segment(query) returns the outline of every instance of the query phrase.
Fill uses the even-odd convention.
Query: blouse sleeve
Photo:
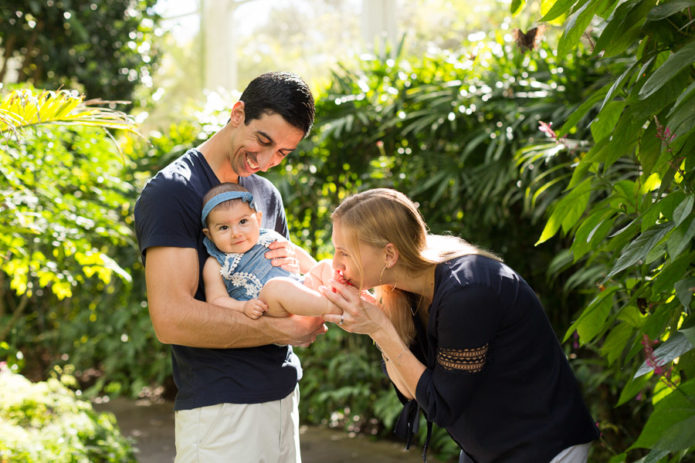
[[[438,310],[436,334],[438,341],[435,366],[424,371],[416,387],[416,399],[425,412],[428,418],[441,426],[448,426],[464,413],[472,395],[479,383],[488,359],[488,350],[498,324],[501,302],[496,292],[488,287],[480,286],[457,287],[444,296]]]

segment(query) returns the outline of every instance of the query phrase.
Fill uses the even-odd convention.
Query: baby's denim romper
[[[279,267],[272,266],[270,260],[264,257],[269,244],[279,239],[284,239],[281,235],[271,229],[261,229],[258,243],[245,253],[230,253],[226,254],[221,251],[205,236],[204,243],[210,255],[216,258],[221,266],[220,273],[223,278],[229,296],[237,300],[248,300],[257,298],[264,284],[273,277],[291,277],[301,282],[299,275],[291,273]]]

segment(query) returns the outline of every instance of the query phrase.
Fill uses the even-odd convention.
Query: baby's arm
[[[265,283],[260,293],[259,298],[267,304],[267,310],[266,315],[274,317],[285,317],[291,314],[307,316],[320,316],[331,313],[336,314],[342,314],[341,310],[324,297],[316,290],[306,286],[294,279],[282,277],[278,277],[272,279]]]
[[[209,257],[204,266],[203,275],[206,299],[207,302],[244,313],[252,319],[256,319],[262,315],[267,309],[267,305],[262,301],[255,299],[247,301],[239,301],[229,296],[220,273],[221,266],[215,258]]]

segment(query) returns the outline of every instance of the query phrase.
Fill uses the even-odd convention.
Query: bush
[[[74,380],[69,376],[55,377],[43,382],[33,383],[2,365],[0,369],[0,462],[90,462],[136,462],[131,441],[122,436],[111,413],[96,413],[89,402],[79,399],[74,392],[64,384]]]

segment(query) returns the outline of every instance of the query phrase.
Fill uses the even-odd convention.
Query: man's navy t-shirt
[[[258,403],[281,399],[292,391],[301,375],[299,360],[289,346],[266,345],[258,347],[237,349],[209,349],[172,345],[173,376],[178,389],[175,404],[176,411],[224,403]],[[201,152],[190,150],[155,175],[146,185],[136,203],[134,212],[137,238],[144,262],[148,248],[161,246],[194,248],[198,251],[199,281],[195,299],[205,301],[202,270],[208,255],[204,245],[201,221],[202,199],[209,189],[220,183]],[[288,238],[288,230],[282,200],[278,191],[267,179],[254,175],[239,178],[239,183],[251,192],[258,208],[263,214],[262,227],[272,229]]]

